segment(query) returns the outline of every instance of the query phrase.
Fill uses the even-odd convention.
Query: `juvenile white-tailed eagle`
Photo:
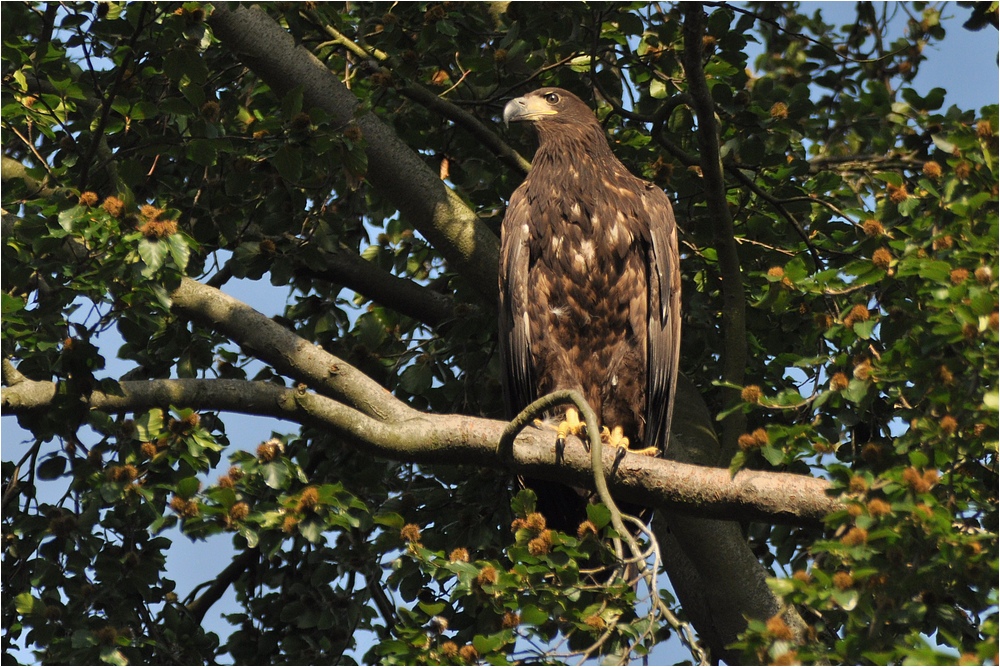
[[[506,405],[510,419],[535,399],[557,390],[576,389],[582,393],[604,427],[605,440],[619,446],[644,448],[643,453],[656,454],[666,447],[672,415],[680,344],[680,275],[675,220],[669,199],[659,188],[632,175],[612,153],[603,130],[592,112],[577,96],[558,88],[542,88],[506,104],[503,121],[528,121],[534,125],[540,142],[529,175],[512,195],[502,226],[500,278],[500,344]],[[574,532],[583,513],[579,493],[558,485],[530,482],[538,497],[538,509],[553,527]],[[579,415],[571,408],[567,410],[559,433],[578,432]]]

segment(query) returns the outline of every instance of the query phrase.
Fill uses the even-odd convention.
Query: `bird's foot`
[[[566,411],[563,421],[558,424],[557,429],[557,445],[561,447],[565,445],[565,440],[568,435],[575,435],[582,438],[586,431],[586,424],[580,421],[578,410],[570,406]]]
[[[621,426],[616,426],[613,430],[609,430],[607,426],[602,427],[601,437],[602,443],[622,449],[628,449],[630,440],[625,437]]]
[[[601,435],[602,442],[619,449],[619,454],[624,454],[625,452],[647,456],[657,456],[659,452],[657,447],[648,447],[641,449],[629,449],[630,440],[624,436],[622,426],[615,426],[613,430],[603,427]]]

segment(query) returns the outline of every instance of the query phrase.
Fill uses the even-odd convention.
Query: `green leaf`
[[[425,364],[415,364],[405,369],[400,376],[400,388],[409,393],[416,395],[420,395],[426,392],[431,387],[433,380],[433,375],[429,366]]]
[[[589,55],[583,55],[577,56],[571,59],[568,64],[569,68],[577,72],[589,72],[591,67],[592,57]]]
[[[68,232],[72,232],[77,221],[81,219],[86,214],[87,208],[80,206],[75,206],[71,208],[61,211],[58,216],[58,222],[61,228]]]
[[[833,599],[846,611],[850,612],[857,606],[859,599],[859,593],[855,590],[850,589],[846,590],[834,590],[832,594]]]
[[[473,645],[480,655],[485,655],[499,650],[506,642],[505,632],[491,634],[487,636],[481,635],[476,635],[473,639]]]
[[[120,666],[129,665],[128,661],[120,650],[112,646],[101,647],[100,658],[103,663],[113,665]]]
[[[204,84],[208,76],[208,70],[204,61],[196,51],[182,48],[175,48],[167,51],[163,61],[163,73],[175,81],[186,81],[196,85]]]
[[[282,96],[280,109],[282,117],[290,119],[302,112],[303,104],[303,85],[297,85]]]
[[[44,607],[40,601],[33,597],[30,593],[26,591],[15,596],[15,609],[19,614],[28,615],[32,613],[39,607]]]
[[[201,484],[197,477],[188,477],[179,481],[176,485],[175,490],[178,495],[184,498],[190,498],[199,492]]]
[[[792,594],[795,589],[794,581],[790,579],[780,578],[768,578],[766,582],[768,586],[775,595],[782,597]]]
[[[779,466],[785,461],[785,453],[780,449],[770,445],[766,445],[760,449],[761,452],[765,459],[773,466]]]
[[[550,616],[548,612],[544,611],[537,606],[530,604],[526,604],[520,608],[520,619],[522,624],[536,626],[544,624],[550,620]]]
[[[289,480],[290,476],[289,472],[286,467],[282,462],[271,462],[262,467],[262,473],[264,477],[265,484],[271,488],[278,490],[283,489]]]
[[[425,602],[419,602],[418,607],[426,614],[431,617],[435,616],[441,613],[448,605],[444,602],[437,602],[433,603]]]
[[[654,78],[650,81],[649,92],[650,96],[656,99],[664,99],[668,96],[666,84],[658,78]]]
[[[841,393],[845,399],[853,403],[858,404],[864,400],[868,393],[869,386],[867,382],[857,379],[851,379],[847,387]]]
[[[932,261],[928,260],[920,263],[918,274],[923,279],[939,283],[946,284],[950,282],[949,279],[951,268],[949,263],[942,261]]]
[[[860,322],[854,323],[852,327],[853,331],[860,339],[865,340],[871,339],[874,329],[877,325],[879,321],[872,319],[871,319]]]
[[[271,162],[284,180],[295,182],[301,179],[302,172],[302,158],[301,149],[285,145],[278,149]]]
[[[139,254],[145,265],[140,274],[147,279],[153,277],[162,266],[168,254],[168,247],[165,243],[157,239],[152,239],[144,238],[139,241],[138,248]]]
[[[957,146],[953,143],[947,140],[941,133],[937,134],[933,134],[931,138],[935,146],[940,150],[950,155],[956,151]]]
[[[11,295],[5,292],[2,295],[2,309],[0,311],[4,317],[7,317],[23,310],[26,304],[25,299],[19,296]]]
[[[732,457],[729,467],[730,476],[735,476],[745,465],[747,456],[746,451],[740,450]]]
[[[186,240],[182,234],[174,234],[165,240],[174,263],[177,268],[182,272],[186,270],[190,255],[190,248]]]
[[[194,139],[187,143],[187,158],[193,162],[207,167],[216,166],[218,159],[218,150],[214,141],[203,139]]]
[[[61,476],[64,472],[68,462],[66,458],[59,455],[48,458],[39,465],[37,470],[37,474],[40,479],[47,480],[55,479]]]
[[[983,405],[986,410],[996,410],[1000,409],[1000,390],[994,389],[985,393],[983,397]]]
[[[586,509],[588,519],[600,530],[609,524],[611,520],[611,512],[604,504],[587,504]]]
[[[319,544],[323,539],[322,535],[325,527],[323,523],[314,517],[310,517],[298,524],[298,530],[300,534],[313,544]]]
[[[878,179],[890,185],[897,187],[903,186],[903,177],[899,174],[894,172],[877,172],[872,175]]]
[[[97,641],[92,632],[86,629],[77,629],[72,634],[70,643],[73,649],[84,649],[96,645]]]
[[[459,29],[452,21],[442,20],[435,23],[435,29],[442,34],[452,37],[459,35]]]
[[[135,429],[135,437],[138,441],[145,442],[154,441],[160,437],[164,429],[163,416],[163,410],[158,408],[154,408],[139,417],[134,423]]]

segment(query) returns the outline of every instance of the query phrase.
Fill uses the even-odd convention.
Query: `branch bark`
[[[213,288],[186,277],[171,295],[174,310],[186,317],[224,334],[261,360],[271,364],[278,371],[369,416],[384,420],[402,420],[418,413],[399,401],[387,401],[388,391],[349,364],[300,337],[249,306]]]
[[[490,303],[497,299],[496,267],[499,259],[499,241],[473,211],[388,127],[371,112],[362,110],[358,99],[327,67],[304,48],[295,44],[292,37],[258,7],[218,4],[208,21],[216,37],[280,96],[301,85],[306,105],[320,107],[336,121],[345,124],[353,122],[363,131],[368,165],[367,179],[442,253],[456,271],[462,274]]]
[[[28,189],[27,198],[41,197],[50,198],[60,196],[70,197],[76,195],[71,189],[51,186],[29,175],[27,166],[18,161],[3,155],[0,159],[0,178],[5,181],[21,180]]]
[[[365,260],[355,253],[346,250],[327,255],[326,269],[318,271],[305,266],[295,272],[301,274],[343,285],[371,300],[432,327],[438,326],[454,318],[454,300],[450,297],[418,283],[392,274]]]
[[[462,127],[478,140],[486,148],[491,151],[508,167],[526,174],[530,171],[530,162],[522,156],[475,116],[419,84],[410,82],[398,89],[401,94]],[[369,62],[372,67],[386,66],[398,76],[398,59],[376,49],[357,43],[325,21],[314,10],[305,10],[301,12],[332,38],[333,42],[338,44],[355,56]]]
[[[83,400],[90,409],[108,413],[132,413],[170,405],[275,417],[328,429],[342,435],[365,453],[406,462],[455,465],[468,464],[500,469],[506,465],[497,452],[497,445],[507,424],[501,421],[458,415],[432,415],[411,410],[385,391],[378,413],[397,416],[393,419],[371,417],[328,397],[307,391],[303,387],[289,388],[270,383],[235,380],[178,380],[121,381],[119,395],[95,391]],[[610,489],[620,500],[648,506],[678,510],[692,516],[762,521],[816,526],[824,516],[840,507],[840,501],[828,494],[829,484],[824,480],[786,473],[742,471],[732,476],[724,469],[632,455],[615,465],[615,452],[605,451],[603,459]],[[570,439],[561,457],[555,451],[552,432],[531,426],[516,437],[509,469],[518,474],[592,489],[593,477],[590,455],[578,439]],[[56,383],[26,380],[3,389],[0,404],[6,414],[18,414],[47,407],[56,396]]]

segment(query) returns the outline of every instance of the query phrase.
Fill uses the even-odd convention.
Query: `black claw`
[[[626,449],[622,448],[616,448],[616,452],[615,457],[610,469],[610,474],[615,475],[617,474],[620,464],[624,459],[626,453]]]

